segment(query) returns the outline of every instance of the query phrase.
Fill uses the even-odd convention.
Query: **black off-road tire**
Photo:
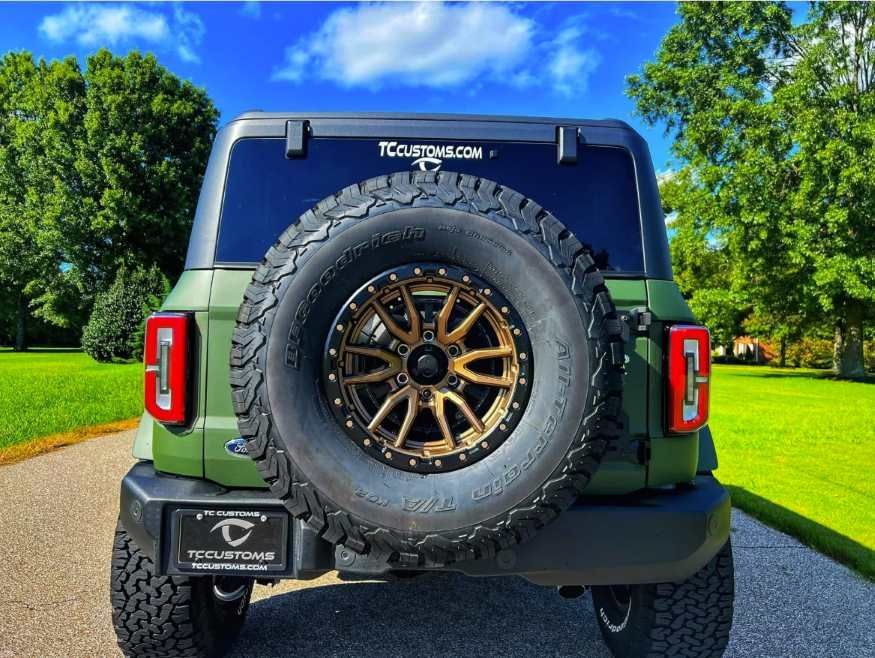
[[[568,507],[585,487],[621,429],[621,394],[624,353],[620,323],[603,278],[588,250],[559,220],[531,199],[489,180],[450,172],[401,172],[352,185],[318,203],[280,236],[256,271],[239,308],[230,357],[232,397],[240,431],[262,477],[294,516],[302,518],[326,540],[385,562],[395,569],[409,569],[489,556],[530,537]],[[390,268],[422,261],[445,262],[479,275],[507,297],[514,293],[537,312],[539,348],[552,357],[533,362],[536,381],[526,413],[540,394],[540,409],[518,425],[523,436],[512,436],[481,461],[451,473],[413,475],[376,462],[343,433],[329,410],[320,384],[323,353],[336,314],[359,286]],[[487,485],[510,465],[524,462],[526,450],[541,450],[539,436],[545,437],[537,465],[513,482],[513,487],[527,487],[525,495],[508,485],[486,501],[472,499],[473,486]],[[523,450],[515,459],[484,465],[500,450]],[[405,495],[428,503],[410,511],[401,504]],[[564,321],[564,345],[547,334]],[[562,349],[570,368],[565,375],[559,369]]]
[[[239,587],[246,587],[242,595],[230,602],[220,601],[213,593],[213,578],[209,576],[194,577],[182,576],[158,576],[154,574],[152,561],[145,555],[119,523],[116,529],[112,555],[111,576],[111,594],[112,618],[118,644],[125,656],[141,658],[221,657],[236,638],[245,620],[253,583],[240,580]]]
[[[731,545],[729,541],[705,567],[684,582],[627,586],[619,596],[615,587],[593,587],[592,596],[596,618],[603,637],[614,655],[620,658],[660,658],[670,656],[689,658],[718,658],[724,654],[729,639],[733,616],[734,586],[734,575]]]

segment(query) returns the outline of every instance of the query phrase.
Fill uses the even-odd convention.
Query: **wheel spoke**
[[[395,354],[389,351],[380,348],[351,345],[345,347],[346,352],[380,359],[386,363],[387,367],[378,370],[370,373],[360,374],[344,377],[344,383],[351,385],[367,383],[372,383],[383,382],[399,373],[401,369],[401,359]]]
[[[510,346],[499,346],[499,347],[479,349],[462,354],[453,361],[453,368],[456,374],[472,383],[505,388],[512,386],[514,380],[510,377],[489,375],[476,372],[469,368],[469,364],[481,360],[491,358],[503,358],[511,355],[513,351]]]
[[[454,404],[461,412],[471,425],[478,433],[482,433],[485,428],[481,420],[471,408],[463,396],[454,391],[446,391],[444,394],[445,398]]]
[[[469,312],[469,314],[460,322],[456,328],[451,331],[448,330],[448,324],[458,298],[459,288],[454,286],[447,298],[445,303],[438,315],[437,320],[437,339],[445,345],[458,342],[466,337],[468,333],[478,320],[487,308],[486,304],[482,302]]]
[[[446,409],[445,404],[447,397],[445,393],[441,391],[435,391],[434,407],[432,409],[433,415],[438,425],[445,443],[446,449],[449,451],[455,450],[456,443],[446,415]]]
[[[408,331],[401,328],[379,300],[374,300],[373,305],[376,313],[389,332],[398,339],[408,344],[416,343],[419,339],[420,323],[419,315],[415,308],[409,294],[406,290],[406,288],[402,288],[402,295],[408,315],[410,319],[411,329]]]
[[[416,307],[411,294],[406,286],[400,286],[401,295],[404,302],[410,328],[410,334],[412,338],[410,342],[418,342],[421,337],[421,318],[419,312]]]
[[[406,401],[407,405],[407,411],[395,441],[396,447],[401,447],[404,443],[417,414],[419,393],[413,387],[408,385],[392,393],[386,398],[367,427],[369,431],[374,432],[391,412],[400,404]]]

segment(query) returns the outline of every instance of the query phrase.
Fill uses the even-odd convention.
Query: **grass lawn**
[[[80,351],[49,349],[18,353],[0,349],[0,453],[9,448],[41,437],[136,416],[142,412],[142,365],[138,363],[128,364],[99,364]]]
[[[845,382],[824,378],[821,371],[721,365],[714,366],[710,423],[719,455],[718,479],[730,487],[734,505],[860,572],[875,581],[875,404],[875,384]]]

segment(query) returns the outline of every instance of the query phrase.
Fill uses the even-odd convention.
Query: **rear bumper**
[[[689,486],[608,498],[582,498],[528,542],[500,552],[493,558],[463,562],[443,568],[475,576],[519,575],[542,585],[600,585],[680,581],[694,574],[716,554],[728,538],[730,523],[730,496],[714,477],[701,475]],[[156,472],[149,462],[136,463],[121,483],[120,521],[140,547],[154,561],[158,574],[179,573],[172,560],[174,536],[173,519],[177,508],[283,510],[282,504],[267,490],[229,489],[205,480],[170,476]],[[387,571],[385,564],[326,543],[300,521],[290,520],[287,569],[270,577],[309,579],[334,569],[376,576]]]

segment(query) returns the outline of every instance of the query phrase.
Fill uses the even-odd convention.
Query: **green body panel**
[[[239,436],[236,420],[232,404],[229,376],[229,361],[232,335],[235,327],[237,312],[245,290],[251,280],[252,270],[225,270],[217,269],[215,273],[210,304],[210,344],[209,348],[204,455],[204,470],[207,478],[228,486],[253,487],[266,487],[265,483],[258,474],[253,462],[249,458],[229,454],[224,447],[226,442]]]
[[[192,427],[186,431],[168,430],[144,414],[133,450],[138,458],[152,458],[159,470],[210,479],[229,487],[266,487],[250,459],[229,454],[225,448],[226,442],[239,436],[231,399],[229,376],[229,352],[238,308],[252,275],[251,269],[188,270],[180,279],[164,306],[164,310],[195,310],[200,342],[197,377],[198,387],[197,417]],[[588,493],[609,495],[626,493],[646,487],[688,481],[695,475],[698,453],[698,436],[664,437],[662,427],[662,334],[665,322],[695,321],[676,285],[671,281],[609,279],[607,283],[614,301],[620,311],[649,306],[654,319],[649,336],[635,337],[633,349],[628,349],[624,387],[624,409],[629,439],[648,442],[650,459],[646,467],[636,462],[634,453],[610,458],[604,462],[588,488]]]
[[[648,423],[650,442],[650,455],[647,482],[647,486],[659,486],[687,481],[695,477],[698,455],[698,433],[682,436],[664,436],[664,379],[662,374],[664,365],[663,338],[666,322],[696,322],[695,318],[674,281],[656,280],[647,280],[649,306],[653,319],[650,334],[654,339],[650,343],[649,363],[652,374],[649,384],[649,400]]]

